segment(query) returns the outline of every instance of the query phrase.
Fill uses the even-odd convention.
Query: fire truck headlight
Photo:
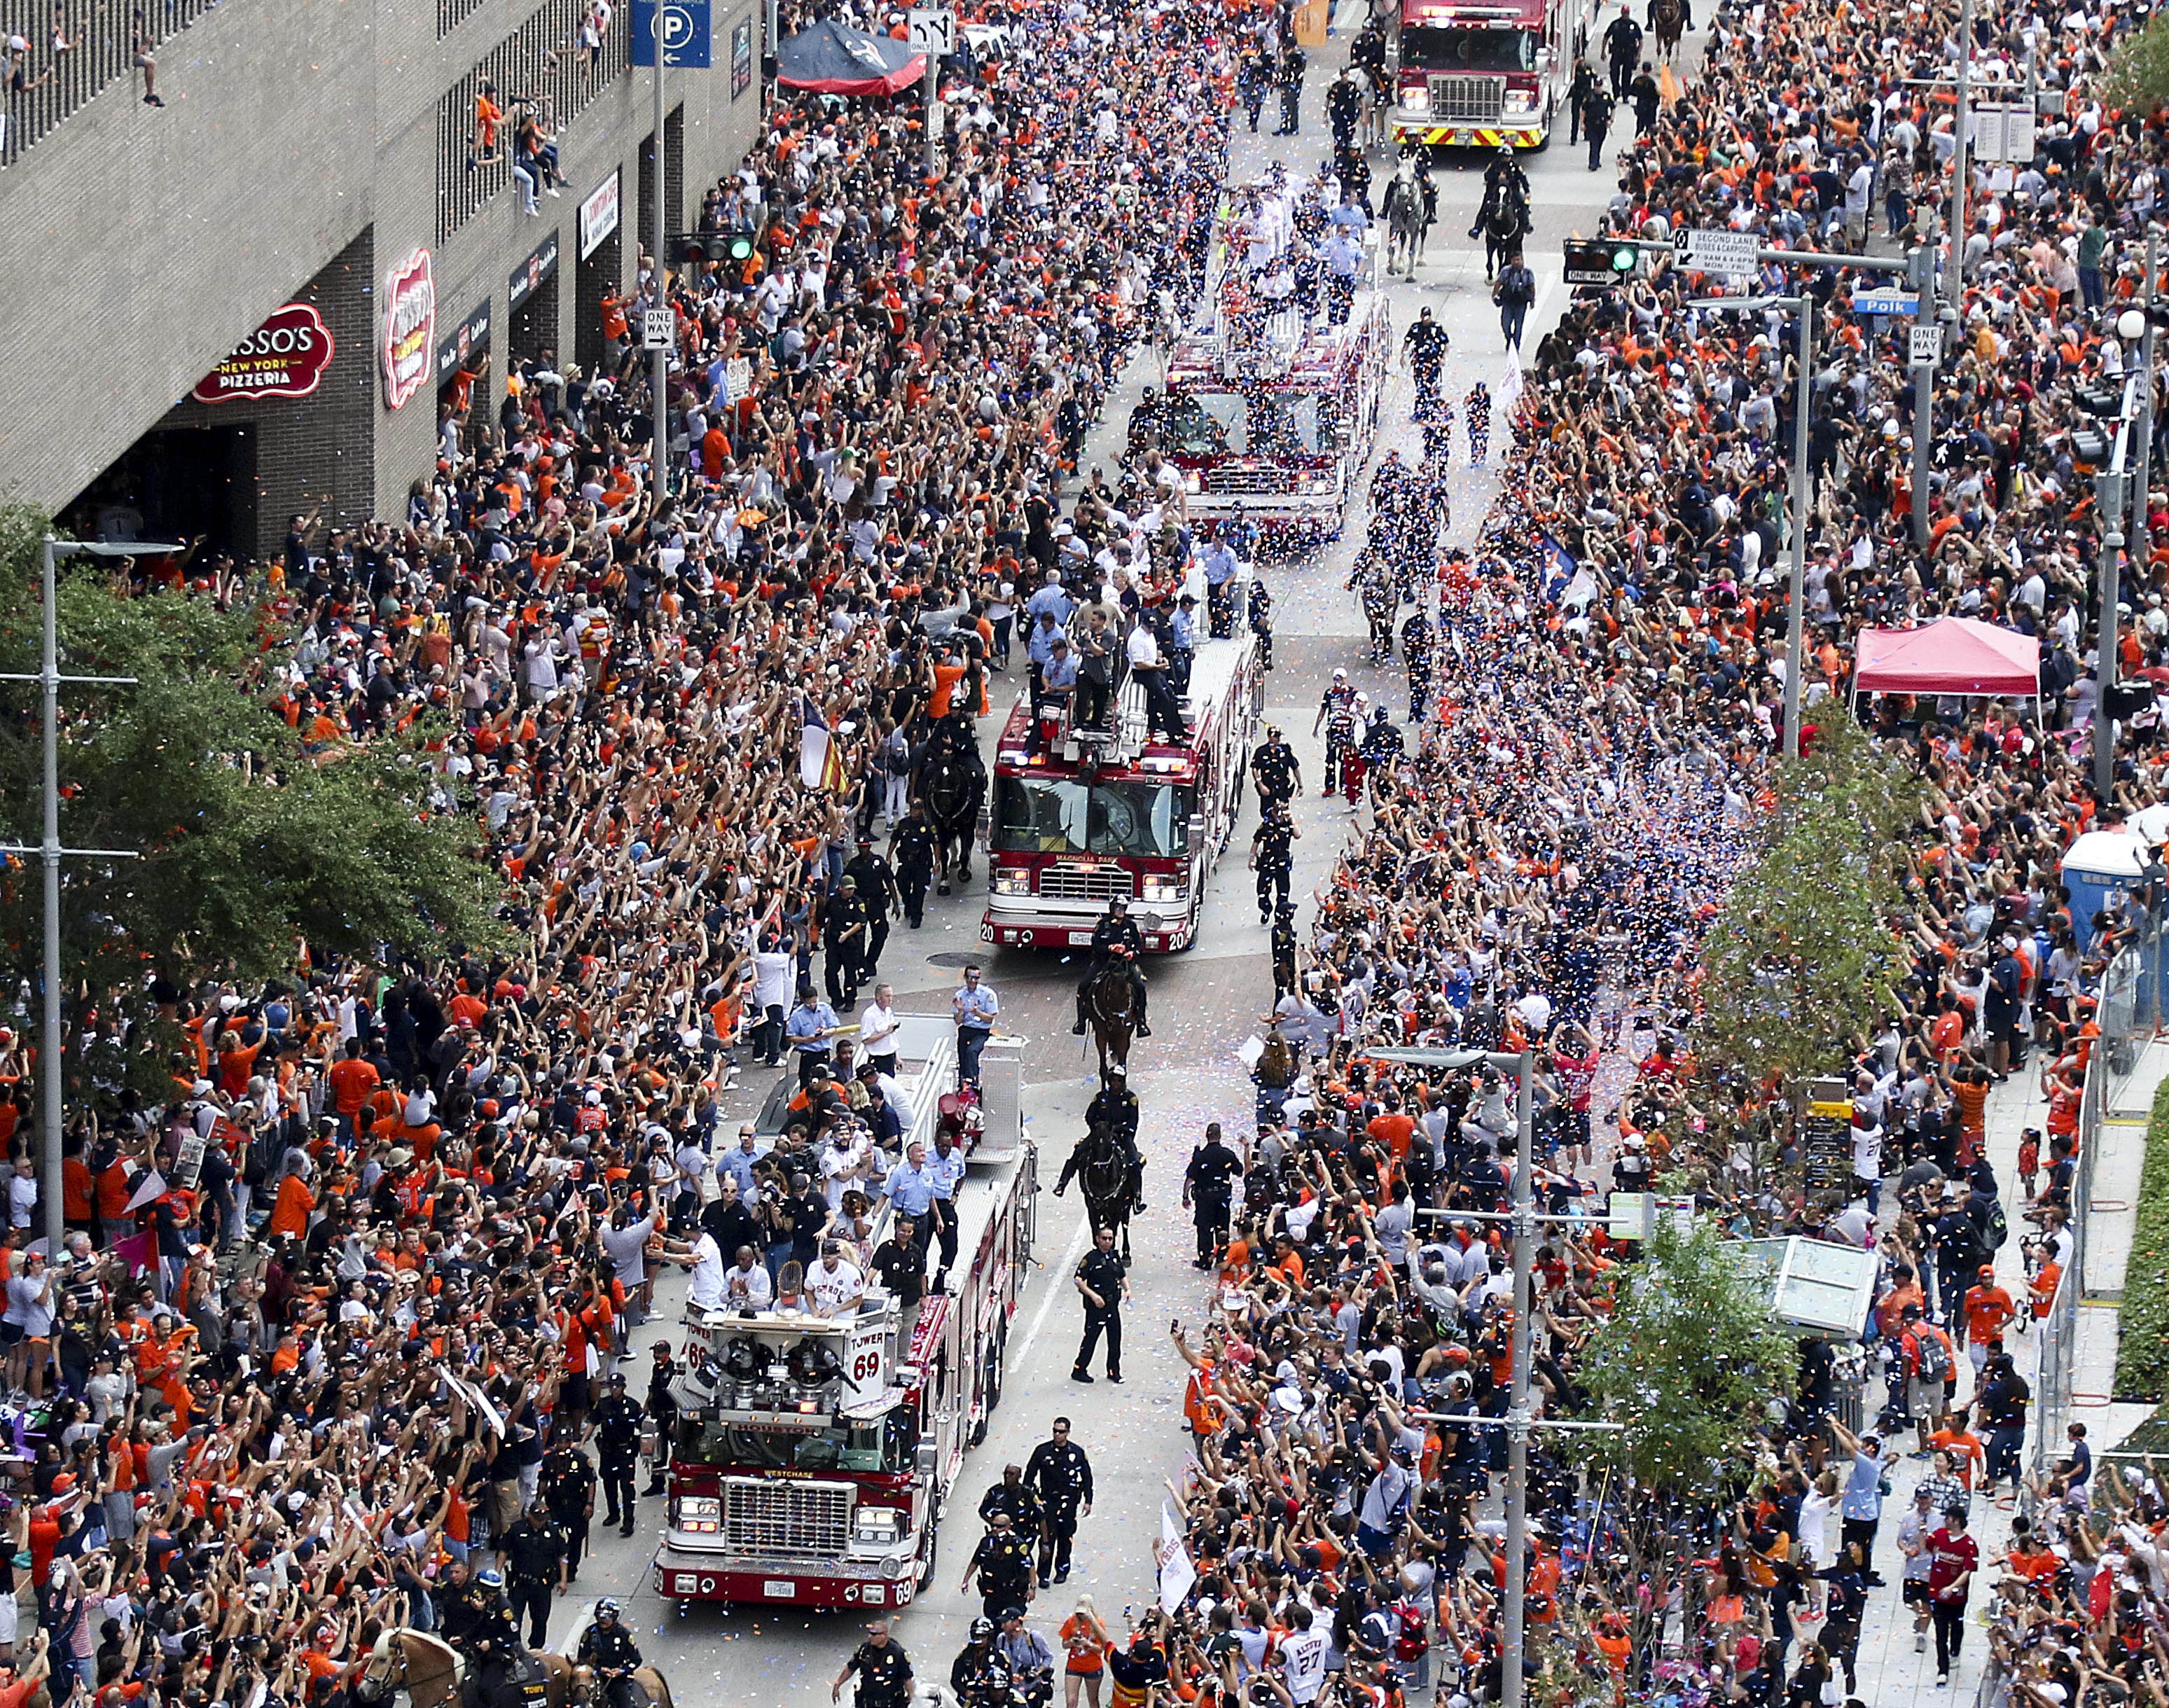
[[[1202,492],[1202,474],[1196,471],[1185,471],[1183,481],[1186,492],[1193,495]]]
[[[884,1507],[861,1507],[854,1513],[853,1534],[855,1541],[878,1546],[888,1545],[901,1535],[903,1530],[905,1515],[900,1508]]]
[[[1401,104],[1404,110],[1413,113],[1425,113],[1428,111],[1429,104],[1427,86],[1417,85],[1404,89],[1401,95]]]
[[[1142,880],[1141,899],[1148,902],[1174,903],[1181,902],[1186,898],[1186,885],[1179,876],[1148,875]]]
[[[688,1496],[680,1498],[677,1503],[677,1514],[674,1528],[685,1533],[712,1535],[720,1533],[722,1502],[717,1497]]]
[[[1501,112],[1506,114],[1526,114],[1536,111],[1538,101],[1535,90],[1516,88],[1510,87],[1504,93]]]
[[[1031,875],[1026,871],[996,870],[992,881],[992,894],[1005,896],[1024,896],[1031,893]]]

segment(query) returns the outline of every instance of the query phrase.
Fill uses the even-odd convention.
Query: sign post
[[[930,178],[935,173],[941,118],[937,93],[939,62],[955,51],[955,14],[947,8],[912,8],[907,18],[909,44],[925,55],[925,171]]]

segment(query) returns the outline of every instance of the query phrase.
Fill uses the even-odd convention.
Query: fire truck
[[[1370,286],[1375,242],[1367,252],[1365,273],[1342,323],[1262,302],[1224,254],[1212,273],[1211,311],[1176,339],[1169,357],[1159,441],[1184,479],[1186,519],[1206,535],[1244,523],[1266,533],[1324,540],[1338,536],[1378,436],[1380,407],[1392,354],[1390,319],[1383,295]]]
[[[656,1591],[674,1600],[762,1603],[817,1610],[903,1609],[932,1581],[941,1519],[967,1448],[981,1440],[1002,1391],[1007,1339],[1033,1245],[1037,1158],[1021,1115],[1021,1045],[998,1035],[983,1056],[979,1133],[956,1196],[959,1248],[947,1290],[906,1306],[871,1278],[859,1305],[834,1318],[788,1309],[736,1313],[689,1312],[687,1367],[672,1390],[679,1407],[669,1467],[667,1528],[653,1566]],[[937,1123],[955,1114],[953,1028],[947,1016],[903,1016],[898,1044],[914,1115],[909,1141],[930,1141]],[[887,1211],[874,1238],[887,1237]]]
[[[983,942],[999,945],[1066,948],[1087,944],[1110,897],[1120,895],[1128,902],[1148,951],[1180,951],[1198,937],[1206,880],[1232,837],[1263,696],[1262,675],[1253,637],[1239,631],[1234,637],[1199,643],[1183,705],[1191,738],[1183,745],[1147,739],[1143,692],[1134,681],[1122,685],[1111,728],[1106,735],[1078,727],[1065,708],[1045,707],[1036,730],[1029,695],[1020,698],[999,739],[983,833],[990,862],[989,901],[979,933]],[[1230,585],[1239,617],[1248,590],[1247,577]]]
[[[1395,94],[1389,122],[1394,142],[1401,145],[1543,147],[1555,125],[1563,121],[1575,60],[1585,51],[1598,0],[1512,0],[1507,3],[1464,3],[1464,0],[1402,0],[1388,61]]]

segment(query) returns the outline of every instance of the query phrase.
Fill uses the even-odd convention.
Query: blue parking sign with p
[[[631,26],[632,63],[639,67],[655,65],[654,45],[659,14],[667,69],[708,69],[712,64],[712,35],[710,0],[632,0]]]

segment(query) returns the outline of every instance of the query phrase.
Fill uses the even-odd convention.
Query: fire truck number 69
[[[876,1376],[880,1370],[882,1359],[879,1349],[860,1350],[855,1359],[852,1373],[852,1381],[855,1385],[861,1385]]]

